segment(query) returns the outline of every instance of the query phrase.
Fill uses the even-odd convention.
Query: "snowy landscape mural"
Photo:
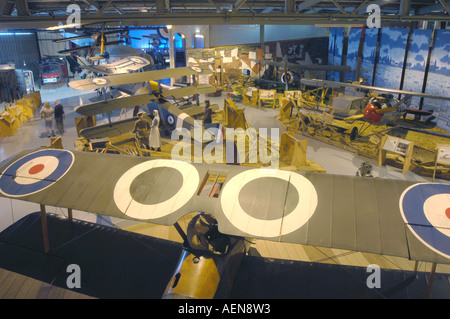
[[[450,95],[450,30],[438,29],[440,30],[436,30],[435,41],[431,55],[425,93],[439,95],[449,97]],[[437,126],[446,130],[450,131],[450,101],[426,98],[424,101],[423,109],[434,109],[434,116],[436,116]]]
[[[423,89],[423,82],[425,78],[425,72],[431,38],[432,30],[423,29],[425,30],[414,29],[412,32],[410,39],[409,47],[405,69],[404,80],[402,90],[417,92],[421,93]],[[411,101],[410,108],[419,109],[420,98],[414,96]]]
[[[379,53],[374,85],[380,87],[395,89],[400,89],[401,79],[405,56],[407,39],[409,30],[405,28],[392,28],[386,27],[381,30],[381,36]]]
[[[378,35],[379,29],[375,28],[371,29],[364,29],[364,43],[362,57],[361,76],[366,79],[368,84],[373,86],[373,72],[375,60],[377,45]]]
[[[343,49],[344,39],[344,28],[330,28],[329,36],[328,57],[328,65],[341,65]],[[327,79],[333,81],[340,81],[340,72],[329,71],[327,74]]]
[[[348,40],[347,56],[347,60],[346,65],[352,67],[352,72],[345,72],[345,82],[350,81],[356,81],[355,75],[355,71],[357,67],[358,51],[361,39],[362,32],[362,28],[352,28],[349,33]]]

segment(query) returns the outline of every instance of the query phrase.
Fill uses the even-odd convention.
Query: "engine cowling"
[[[364,119],[365,117],[366,121],[372,124],[376,124],[376,123],[380,122],[384,115],[376,112],[380,109],[377,106],[371,103],[370,103],[366,105],[363,111]]]

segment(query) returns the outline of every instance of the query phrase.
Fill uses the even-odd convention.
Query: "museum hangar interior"
[[[450,201],[449,197],[450,163],[450,30],[449,3],[444,1],[322,1],[318,0],[296,1],[213,0],[191,1],[82,1],[0,0],[0,171],[0,297],[7,299],[119,298],[273,299],[312,298],[450,298]],[[47,103],[54,112],[57,103],[63,106],[62,120],[44,118]],[[368,277],[370,269],[381,269],[381,281],[370,285]],[[137,121],[149,124],[142,139]]]

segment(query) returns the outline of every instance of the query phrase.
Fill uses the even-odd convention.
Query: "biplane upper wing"
[[[80,130],[79,134],[83,137],[88,140],[96,139],[111,138],[127,133],[131,132],[134,128],[134,123],[140,118],[136,116],[136,117],[129,118],[117,121],[110,123],[102,124],[91,127],[83,128],[85,129]],[[144,116],[150,123],[152,119],[147,115]]]
[[[182,216],[188,213],[201,211],[212,215],[217,219],[220,232],[230,235],[337,248],[410,258],[416,260],[450,263],[450,219],[448,215],[450,204],[450,185],[434,183],[415,184],[411,182],[364,177],[335,175],[255,168],[231,165],[194,163],[111,154],[103,154],[46,148],[23,152],[1,163],[0,188],[1,196],[53,206],[109,215],[121,218],[172,226]],[[213,179],[214,175],[223,176],[224,182],[216,197],[210,197],[208,178]]]
[[[69,82],[69,86],[78,90],[89,90],[106,87],[137,83],[142,82],[153,81],[182,76],[193,75],[212,74],[213,72],[209,69],[203,69],[199,67],[180,67],[177,68],[158,70],[135,73],[127,74],[121,74],[74,81]]]
[[[302,79],[301,82],[306,85],[317,86],[340,87],[352,87],[361,89],[365,89],[380,92],[384,92],[394,94],[399,94],[431,98],[439,99],[450,100],[450,96],[447,97],[445,96],[436,95],[424,93],[420,93],[411,91],[391,89],[379,87],[349,83],[345,83],[325,80],[317,79]]]

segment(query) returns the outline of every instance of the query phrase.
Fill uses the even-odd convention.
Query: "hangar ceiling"
[[[368,16],[367,7],[372,4],[378,5],[381,10],[381,19],[385,24],[394,23],[413,23],[419,21],[437,21],[450,23],[450,1],[442,0],[402,0],[398,1],[380,0],[371,1],[367,0],[358,1],[316,0],[297,1],[291,0],[266,1],[250,0],[156,0],[152,1],[134,0],[110,0],[104,1],[91,0],[0,0],[0,29],[22,29],[43,28],[56,25],[60,21],[64,23],[69,15],[66,11],[69,5],[74,4],[80,6],[82,23],[101,22],[114,20],[128,26],[165,25],[170,24],[174,25],[199,24],[209,25],[220,24],[283,24],[287,25],[304,24],[364,24]]]

